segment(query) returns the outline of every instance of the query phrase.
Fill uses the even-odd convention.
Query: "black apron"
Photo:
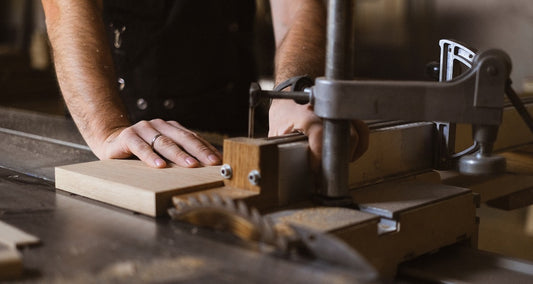
[[[255,0],[246,0],[104,0],[104,20],[112,50],[120,93],[133,122],[158,118],[177,121],[186,127],[192,129],[238,135],[245,133],[247,125],[248,90],[251,81],[255,80],[255,69],[252,49]]]

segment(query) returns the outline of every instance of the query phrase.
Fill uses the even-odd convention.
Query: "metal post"
[[[326,79],[331,80],[337,80],[352,79],[353,75],[353,57],[354,53],[353,44],[354,36],[353,31],[353,0],[329,0],[327,30],[326,71]],[[338,120],[324,119],[323,140],[322,163],[323,178],[324,186],[321,190],[320,194],[328,198],[345,198],[349,195],[348,190],[348,171],[350,158],[349,154],[350,120]]]

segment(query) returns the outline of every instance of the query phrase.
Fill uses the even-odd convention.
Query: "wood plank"
[[[38,238],[23,231],[4,222],[0,221],[0,243],[1,243],[13,249],[19,247],[37,244],[41,241]]]
[[[377,269],[383,277],[392,277],[396,272],[397,264],[454,243],[461,241],[474,241],[477,230],[475,197],[470,190],[445,186],[438,184],[410,182],[389,182],[380,187],[372,187],[364,192],[353,191],[354,202],[365,201],[360,206],[362,211],[382,216],[380,226],[396,223],[395,230],[385,230],[377,236],[367,234],[361,235],[336,232],[335,235],[349,244],[368,259]]]
[[[166,210],[171,206],[171,198],[175,195],[205,189],[222,186],[223,182],[219,172],[220,167],[216,166],[193,168],[183,168],[175,165],[162,169],[150,168],[138,160],[104,160],[85,163],[56,167],[55,174],[56,188],[144,214],[151,216],[158,216],[166,214]]]

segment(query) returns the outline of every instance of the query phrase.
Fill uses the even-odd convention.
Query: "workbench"
[[[20,280],[32,282],[195,282],[224,283],[322,283],[327,282],[354,283],[358,275],[347,269],[318,261],[292,261],[246,248],[235,238],[224,233],[212,231],[173,221],[167,217],[153,218],[54,189],[54,166],[97,160],[84,142],[70,119],[58,116],[40,114],[14,109],[0,108],[0,158],[0,220],[38,237],[41,241],[40,245],[21,248],[24,269]],[[419,268],[432,262],[445,261],[459,263],[448,255],[458,255],[469,249],[454,246],[431,255],[418,263],[412,262],[399,269],[398,281],[417,282],[411,277],[422,276]],[[484,275],[490,277],[490,272],[483,271]]]

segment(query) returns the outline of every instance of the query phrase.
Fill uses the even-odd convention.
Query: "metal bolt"
[[[146,110],[148,106],[148,102],[144,99],[143,98],[139,98],[136,103],[138,109],[142,110]]]
[[[122,91],[125,87],[125,80],[122,78],[118,78],[119,90]]]
[[[233,173],[232,170],[231,166],[227,164],[225,164],[221,166],[220,171],[221,176],[226,179],[230,179],[231,178]]]
[[[175,105],[174,100],[170,99],[165,99],[167,100],[164,100],[163,104],[164,108],[169,110],[174,108]]]
[[[251,184],[254,185],[258,185],[260,181],[261,177],[260,173],[256,170],[252,170],[248,175],[248,179]]]

